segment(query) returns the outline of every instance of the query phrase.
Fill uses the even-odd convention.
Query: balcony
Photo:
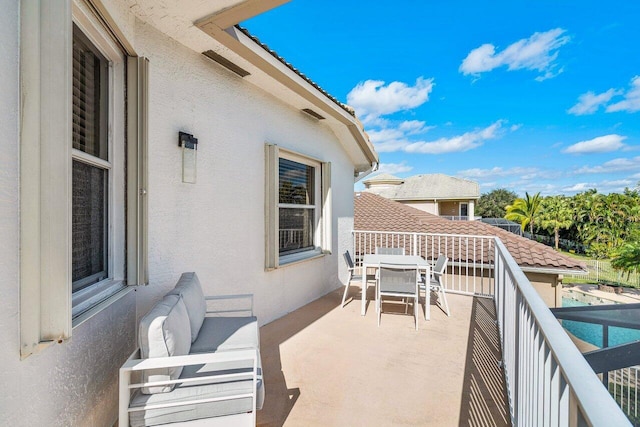
[[[377,246],[403,246],[406,252],[433,260],[441,251],[452,259],[446,282],[452,316],[448,317],[434,306],[431,321],[420,320],[420,329],[416,331],[410,316],[385,314],[378,328],[373,301],[373,285],[368,288],[368,308],[365,316],[360,316],[360,287],[352,283],[349,304],[340,309],[341,289],[261,328],[262,354],[267,392],[264,408],[258,415],[258,425],[484,425],[617,426],[630,425],[627,419],[500,241],[487,236],[462,236],[397,233],[355,232],[353,253],[357,259]]]

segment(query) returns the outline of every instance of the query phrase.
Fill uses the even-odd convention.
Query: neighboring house
[[[399,178],[389,174],[380,174],[364,181],[365,191],[411,206],[429,213],[450,219],[465,220],[474,220],[474,206],[480,195],[479,186],[477,182],[449,176],[442,174],[430,174],[418,175],[406,178]]]
[[[197,271],[206,294],[254,294],[255,312],[263,325],[341,286],[348,273],[341,254],[352,245],[354,177],[369,172],[379,159],[354,114],[235,24],[286,2],[282,0],[229,0],[162,2],[154,0],[25,0],[4,2],[0,22],[3,55],[0,61],[0,131],[4,136],[0,145],[0,291],[2,298],[0,325],[5,337],[0,354],[1,379],[7,387],[0,398],[1,425],[111,426],[117,417],[118,369],[137,345],[137,320],[173,286],[183,271]]]
[[[561,307],[561,285],[564,274],[586,273],[586,266],[579,261],[561,254],[550,247],[478,221],[450,221],[436,216],[373,194],[363,192],[355,194],[355,207],[354,230],[442,234],[472,236],[498,236],[548,306]],[[479,250],[464,256],[476,256],[478,263],[482,261]],[[454,259],[458,254],[454,250],[454,255],[446,254]]]

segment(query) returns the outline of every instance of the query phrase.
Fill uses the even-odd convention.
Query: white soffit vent
[[[227,59],[211,50],[204,51],[202,54],[212,60],[233,72],[241,77],[245,77],[251,74],[250,73]]]

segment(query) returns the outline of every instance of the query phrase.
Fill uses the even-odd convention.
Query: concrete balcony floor
[[[415,330],[412,314],[404,315],[404,307],[386,305],[378,328],[372,286],[368,287],[370,295],[366,316],[360,316],[359,288],[351,285],[352,298],[344,308],[340,308],[342,289],[331,293],[261,328],[261,353],[265,375],[266,397],[263,409],[258,412],[258,425],[263,426],[502,426],[510,425],[503,371],[499,366],[500,348],[492,300],[447,294],[452,316],[448,317],[432,302],[431,321],[426,322],[420,314],[419,331]]]

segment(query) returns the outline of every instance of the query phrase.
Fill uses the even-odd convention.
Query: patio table
[[[380,263],[386,264],[409,265],[417,265],[419,270],[425,273],[425,277],[429,280],[429,271],[431,266],[429,262],[420,256],[412,255],[396,255],[374,254],[368,254],[363,256],[362,273],[362,280],[361,284],[362,288],[361,297],[361,315],[364,316],[366,312],[367,268],[378,268]],[[430,293],[427,286],[425,294],[425,316],[426,320],[430,320]]]

